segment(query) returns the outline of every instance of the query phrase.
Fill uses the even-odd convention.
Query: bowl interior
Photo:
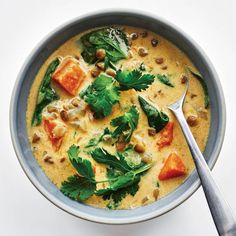
[[[29,142],[28,142],[26,126],[26,107],[28,94],[36,74],[43,63],[51,53],[67,40],[82,31],[99,26],[105,26],[113,24],[130,25],[145,28],[163,36],[169,40],[186,53],[202,74],[208,86],[210,99],[211,115],[211,126],[207,145],[204,154],[210,168],[213,168],[217,158],[223,141],[225,125],[225,110],[224,99],[218,78],[211,64],[199,47],[182,32],[174,26],[158,18],[139,13],[125,12],[112,12],[110,11],[82,17],[61,27],[50,35],[33,51],[24,65],[18,77],[12,97],[10,116],[11,131],[14,147],[19,160],[25,172],[31,181],[42,194],[57,206],[74,215],[89,220],[97,222],[118,224],[125,223],[132,223],[146,220],[165,213],[178,205],[190,196],[199,187],[199,179],[195,170],[185,182],[174,191],[165,197],[152,204],[131,210],[119,210],[113,211],[105,209],[100,209],[85,205],[71,200],[63,195],[47,177],[39,166],[32,154]]]

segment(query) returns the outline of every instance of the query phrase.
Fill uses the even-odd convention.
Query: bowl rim
[[[65,204],[58,199],[46,190],[43,185],[40,184],[36,177],[32,174],[30,169],[25,163],[23,159],[24,154],[21,152],[20,147],[16,133],[16,123],[14,119],[15,107],[19,93],[20,86],[24,79],[22,75],[32,57],[43,44],[55,34],[70,25],[85,18],[107,14],[111,15],[114,14],[129,14],[147,18],[159,21],[176,31],[191,43],[194,48],[198,50],[199,54],[204,58],[205,62],[210,69],[216,85],[220,99],[221,115],[221,124],[219,132],[221,134],[218,138],[218,144],[215,148],[213,154],[215,157],[210,166],[212,170],[219,156],[222,146],[225,134],[226,124],[226,108],[224,95],[220,81],[214,67],[208,57],[202,49],[193,39],[177,26],[167,20],[148,11],[118,8],[107,8],[109,9],[93,11],[74,18],[58,26],[39,41],[28,56],[22,66],[17,76],[11,97],[9,113],[9,118],[11,138],[17,158],[23,170],[30,181],[43,196],[56,206],[66,212],[76,217],[93,222],[105,224],[111,224],[115,225],[120,224],[130,224],[142,222],[158,217],[170,211],[178,206],[188,199],[200,186],[200,181],[198,176],[196,181],[194,182],[187,191],[168,205],[162,208],[162,210],[156,211],[152,211],[147,214],[142,216],[122,219],[111,218],[111,219],[95,216],[91,214],[80,212]]]

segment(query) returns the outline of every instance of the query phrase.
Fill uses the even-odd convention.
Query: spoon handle
[[[198,174],[200,178],[201,182],[208,204],[215,224],[219,235],[224,236],[236,236],[236,222],[231,210],[229,206],[225,200],[224,200],[218,187],[213,179],[209,168],[196,142],[186,121],[182,111],[182,106],[177,107],[179,108],[173,109],[175,108],[170,108],[175,115],[178,120],[187,142],[191,153],[195,163]]]

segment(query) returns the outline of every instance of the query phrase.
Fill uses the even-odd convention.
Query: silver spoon
[[[189,85],[188,79],[186,82],[186,89],[183,95],[179,100],[172,104],[167,107],[173,112],[177,119],[180,125],[184,135],[195,163],[198,174],[200,178],[203,189],[211,212],[215,225],[220,236],[236,236],[236,221],[230,208],[226,201],[224,200],[218,187],[213,179],[209,168],[195,140],[185,119],[182,108]]]

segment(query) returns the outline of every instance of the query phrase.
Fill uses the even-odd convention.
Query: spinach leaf
[[[47,106],[50,103],[58,99],[60,99],[59,98],[55,91],[51,86],[50,84],[51,76],[56,69],[60,63],[60,61],[57,57],[54,61],[52,61],[47,70],[45,74],[39,89],[36,105],[32,120],[32,125],[37,124],[35,125],[39,125],[41,123],[42,119],[42,111],[46,105]]]
[[[169,118],[165,113],[161,112],[158,111],[154,106],[149,103],[143,98],[140,96],[138,97],[140,105],[142,109],[146,115],[148,120],[148,123],[150,127],[155,128],[156,132],[158,132],[164,128],[167,124],[169,122]]]
[[[98,60],[96,56],[96,51],[99,49],[104,49],[106,53],[106,55],[104,59],[105,63],[105,68],[107,68],[110,62],[116,62],[122,59],[123,59],[127,58],[128,54],[128,42],[126,34],[121,30],[117,28],[110,27],[108,28],[104,28],[93,31],[88,33],[81,37],[80,41],[82,45],[82,55],[85,61],[90,64],[96,63]]]
[[[210,99],[209,100],[208,89],[206,83],[203,78],[201,74],[195,71],[190,67],[188,66],[187,68],[190,73],[196,78],[198,79],[203,89],[204,95],[204,103],[206,110],[209,107]]]
[[[156,76],[159,81],[164,84],[170,87],[174,87],[174,86],[170,81],[170,80],[168,76],[163,74],[157,74],[157,76]]]
[[[115,138],[120,138],[118,139],[128,143],[130,140],[134,130],[136,129],[138,124],[139,114],[137,109],[136,106],[131,106],[130,110],[123,115],[116,118],[111,121],[111,125],[114,127],[117,127],[112,134],[112,137]]]

